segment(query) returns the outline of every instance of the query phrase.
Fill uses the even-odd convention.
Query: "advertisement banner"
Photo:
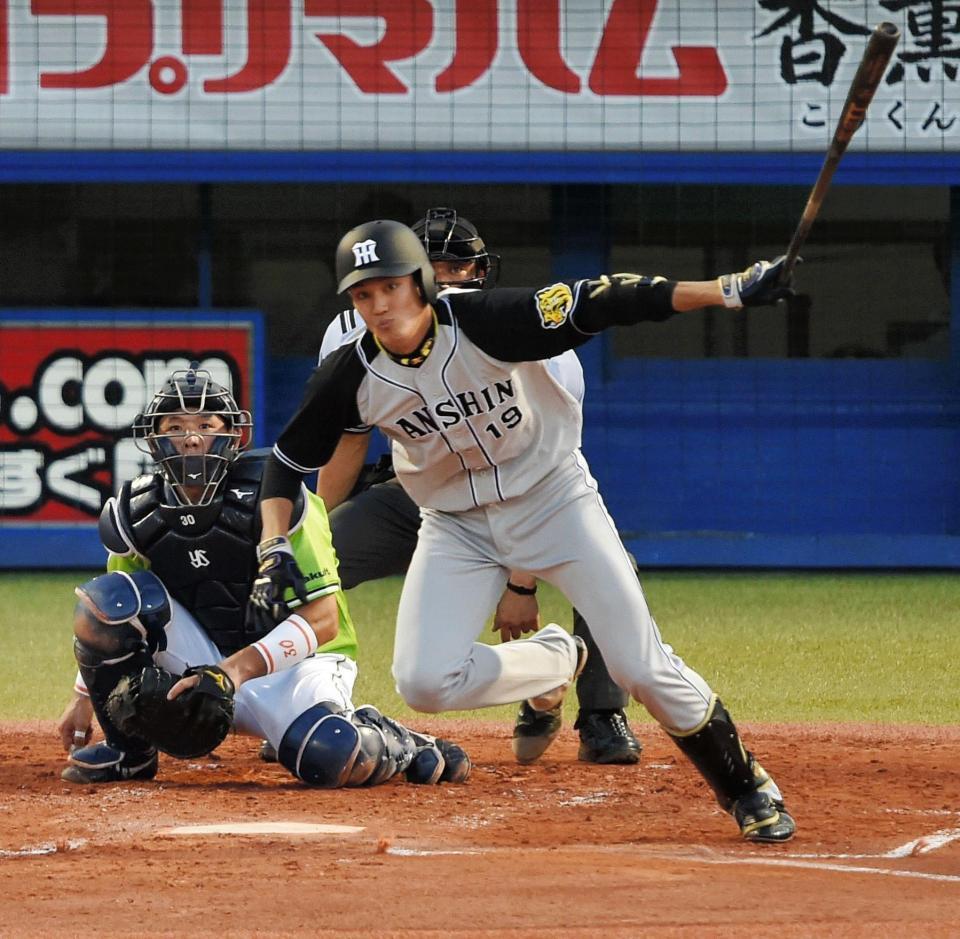
[[[851,147],[871,151],[953,151],[960,145],[960,4],[943,0],[721,0],[713,4],[683,0],[178,0],[33,0],[30,4],[0,0],[0,148],[59,149],[531,151],[564,150],[823,151],[870,32],[882,20],[899,25],[903,37],[876,97],[870,119]]]
[[[202,314],[179,311],[152,311],[148,314],[90,310],[68,311],[0,311],[0,567],[69,566],[103,560],[95,526],[102,507],[123,481],[145,471],[150,462],[132,440],[130,426],[171,372],[196,360],[219,382],[232,389],[241,407],[261,415],[263,383],[256,363],[262,361],[260,314]]]

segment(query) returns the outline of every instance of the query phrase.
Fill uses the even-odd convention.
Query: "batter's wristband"
[[[724,306],[728,308],[741,309],[743,305],[739,290],[739,286],[737,280],[738,274],[726,274],[720,276],[717,281],[721,291]]]
[[[296,614],[291,614],[262,639],[252,643],[252,647],[262,656],[267,668],[267,674],[271,674],[291,668],[312,654],[317,649],[317,637],[309,623],[302,617]]]
[[[521,596],[534,596],[537,591],[537,586],[529,587],[524,587],[513,583],[508,580],[506,585],[507,589]]]

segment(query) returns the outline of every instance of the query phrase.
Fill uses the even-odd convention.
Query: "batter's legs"
[[[495,559],[481,512],[472,519],[426,512],[416,551],[405,580],[399,606],[393,668],[398,690],[411,707],[426,712],[480,708],[539,696],[572,679],[578,658],[576,645],[570,635],[558,627],[545,627],[533,637],[492,647],[476,641],[506,584],[506,570]]]

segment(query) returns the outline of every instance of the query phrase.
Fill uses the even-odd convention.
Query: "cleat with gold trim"
[[[758,789],[739,798],[734,804],[731,812],[740,827],[741,833],[745,840],[753,842],[772,843],[782,843],[790,840],[796,832],[796,822],[786,810],[782,801],[775,800],[766,792]]]

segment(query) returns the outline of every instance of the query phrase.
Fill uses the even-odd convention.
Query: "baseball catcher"
[[[231,392],[197,364],[173,373],[134,424],[134,438],[155,464],[154,471],[126,482],[102,510],[98,532],[109,554],[106,573],[78,587],[74,621],[74,650],[80,668],[74,695],[58,726],[70,758],[61,776],[69,782],[88,784],[152,778],[158,770],[158,750],[185,760],[211,752],[230,731],[268,739],[281,762],[297,779],[318,787],[376,785],[400,773],[414,783],[463,782],[470,773],[470,758],[452,742],[413,732],[370,706],[355,708],[350,698],[357,673],[355,630],[342,592],[323,503],[304,488],[297,494],[297,531],[260,543],[258,509],[265,452],[245,450],[251,431],[250,414],[238,408]],[[244,613],[252,588],[262,600],[256,615],[245,621]],[[87,746],[94,712],[106,739]]]

